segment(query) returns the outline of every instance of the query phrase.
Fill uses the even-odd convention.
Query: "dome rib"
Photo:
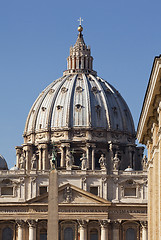
[[[100,91],[100,95],[101,95],[105,110],[106,115],[106,119],[107,123],[106,121],[107,126],[106,126],[109,130],[111,127],[110,121],[111,123],[110,118],[109,109],[110,109],[108,105],[108,100],[103,89],[101,84],[99,82],[97,78],[92,78],[94,79],[97,86]],[[98,78],[102,80],[101,81],[103,80],[100,78]]]
[[[68,100],[67,109],[66,122],[66,126],[68,127],[72,127],[72,125],[71,121],[72,117],[70,116],[73,116],[73,111],[72,106],[71,106],[73,102],[73,97],[74,91],[75,87],[74,89],[76,83],[77,75],[74,75],[72,78],[72,86],[70,88]],[[71,96],[70,94],[71,92]]]
[[[87,126],[90,127],[91,127],[92,123],[91,118],[91,101],[90,96],[89,92],[90,94],[89,87],[87,77],[84,73],[83,76],[83,77],[85,84],[86,98],[87,114],[86,112],[87,118]]]
[[[59,85],[57,89],[55,90],[53,99],[52,100],[51,105],[49,109],[47,119],[47,123],[48,129],[50,129],[54,127],[54,124],[52,122],[54,113],[53,115],[53,112],[56,107],[55,104],[56,106],[56,99],[60,90],[67,78],[66,76],[65,78],[63,78]],[[59,82],[61,79],[60,77]]]

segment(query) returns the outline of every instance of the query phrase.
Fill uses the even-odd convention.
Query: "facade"
[[[160,81],[161,77],[161,56],[154,58],[154,61],[149,82],[146,93],[138,126],[137,135],[139,142],[145,144],[148,150],[148,163],[147,161],[148,169],[148,240],[157,239],[161,239],[161,153],[161,145],[160,141],[161,135],[161,92],[160,93],[161,85]]]
[[[75,45],[70,48],[70,54],[67,60],[68,66],[62,77],[51,83],[39,96],[31,108],[27,118],[24,133],[24,144],[16,147],[17,162],[15,167],[8,170],[5,162],[0,173],[0,240],[42,240],[47,239],[48,197],[49,173],[52,166],[53,155],[57,154],[59,227],[59,240],[133,240],[137,239],[147,240],[147,171],[142,147],[137,147],[135,143],[136,136],[132,117],[129,108],[118,91],[105,80],[97,76],[97,72],[93,70],[93,58],[89,47],[85,44],[82,33],[83,28],[80,24],[78,28],[79,33]]]

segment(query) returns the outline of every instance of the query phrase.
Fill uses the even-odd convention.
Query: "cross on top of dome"
[[[81,17],[77,20],[80,22],[80,26],[83,20]]]

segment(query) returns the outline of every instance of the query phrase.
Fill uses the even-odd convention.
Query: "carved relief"
[[[54,93],[55,90],[54,89],[50,89],[49,91],[49,95],[50,94]]]
[[[82,132],[82,131],[77,130],[73,132],[73,136],[76,137],[85,137],[86,136],[86,132]]]
[[[36,139],[41,139],[45,138],[45,133],[41,134],[37,134],[36,136]]]
[[[64,200],[68,203],[70,203],[71,202],[73,198],[72,189],[70,187],[66,187],[64,191]]]
[[[55,132],[50,136],[58,138],[60,137],[64,137],[64,133],[62,132]]]
[[[83,88],[80,86],[79,85],[76,89],[76,93],[77,92],[79,93],[83,91]]]
[[[117,139],[117,140],[122,138],[123,137],[119,134],[114,133],[112,134],[111,135],[113,139]]]
[[[92,136],[97,137],[101,138],[99,137],[105,137],[105,133],[104,132],[100,132],[96,131],[94,132],[92,132]]]
[[[61,90],[62,93],[65,93],[69,90],[65,87],[62,87]]]

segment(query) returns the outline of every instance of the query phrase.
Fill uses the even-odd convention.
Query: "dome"
[[[124,170],[125,172],[129,172],[134,171],[130,166],[127,166],[129,167]]]
[[[15,171],[19,170],[20,169],[16,167],[16,164],[14,167],[10,168],[10,170]]]
[[[78,74],[69,74],[58,79],[48,86],[39,96],[33,105],[28,116],[25,129],[25,134],[36,132],[66,128],[101,128],[118,131],[127,132],[131,134],[135,134],[133,122],[129,108],[117,90],[107,82],[100,77],[89,74],[80,73]]]
[[[2,155],[0,155],[0,170],[8,170],[8,167],[6,161]]]
[[[40,94],[31,108],[25,125],[24,136],[27,142],[33,143],[37,138],[41,139],[43,137],[43,133],[47,132],[51,134],[56,132],[57,136],[59,135],[59,131],[78,130],[84,129],[89,130],[99,129],[103,131],[110,132],[119,133],[135,138],[135,131],[132,117],[129,109],[125,101],[117,90],[105,80],[97,75],[92,66],[93,64],[93,58],[91,55],[90,48],[86,46],[81,32],[79,32],[77,40],[74,46],[70,48],[70,55],[68,58],[68,67],[63,76],[53,82]],[[35,134],[40,134],[35,137]]]

